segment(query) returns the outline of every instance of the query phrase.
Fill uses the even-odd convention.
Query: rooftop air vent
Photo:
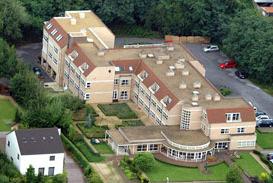
[[[170,55],[166,54],[161,54],[157,55],[157,58],[160,60],[169,60],[170,59]]]
[[[85,13],[84,12],[80,12],[79,15],[80,19],[84,19],[85,17]]]
[[[198,95],[197,94],[193,94],[192,97],[192,101],[198,101],[199,99]]]
[[[185,67],[186,66],[182,63],[176,62],[175,64],[175,68],[178,69],[184,69]]]
[[[189,70],[183,70],[182,73],[183,76],[188,76],[189,74]]]
[[[196,89],[201,88],[201,82],[200,81],[196,81],[193,83],[193,87]]]
[[[200,94],[199,91],[194,90],[192,93],[192,94],[199,95]]]
[[[148,53],[147,56],[149,58],[154,58],[154,54],[152,53]]]
[[[142,51],[142,52],[139,53],[139,57],[143,59],[147,58],[147,53],[146,53]]]
[[[183,58],[179,58],[177,62],[184,63],[185,61],[185,59]]]
[[[70,21],[71,25],[76,25],[77,22],[75,18],[71,18]]]
[[[200,105],[196,102],[192,102],[192,106],[196,107],[196,106]]]
[[[103,50],[101,50],[97,52],[97,55],[100,56],[104,56],[105,55],[105,51]]]
[[[214,101],[220,101],[221,99],[220,95],[216,93],[214,96]]]
[[[167,46],[167,51],[174,51],[174,47],[172,46]]]
[[[172,70],[170,69],[166,72],[166,76],[174,76],[175,74],[176,73]]]
[[[163,64],[163,60],[156,60],[156,64]]]
[[[183,81],[182,81],[179,86],[180,89],[186,89],[187,88],[187,84]]]
[[[212,100],[212,95],[210,94],[206,94],[205,99],[208,101]]]

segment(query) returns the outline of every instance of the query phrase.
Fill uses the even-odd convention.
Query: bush
[[[76,142],[81,141],[83,140],[83,136],[79,133],[77,132],[75,128],[71,125],[69,129],[68,136],[68,137],[72,142]]]
[[[140,154],[136,154],[136,156],[134,158],[133,162],[136,168],[143,171],[147,171],[151,170],[154,165],[155,165],[155,161],[154,157],[152,153],[138,153]]]
[[[225,87],[221,87],[220,90],[220,91],[223,96],[227,96],[231,94],[232,93],[231,89]]]
[[[243,183],[242,177],[241,176],[242,172],[240,168],[236,165],[234,164],[233,163],[230,167],[228,172],[226,176],[226,182],[229,183]]]
[[[65,108],[69,109],[74,112],[79,110],[85,107],[85,101],[82,100],[77,97],[70,94],[62,94],[64,95],[60,95],[56,96],[59,97],[64,104],[65,106]]]

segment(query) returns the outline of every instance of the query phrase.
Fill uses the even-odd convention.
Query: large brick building
[[[75,95],[89,103],[110,103],[114,101],[125,101],[132,100],[146,113],[150,120],[154,122],[156,126],[148,127],[126,128],[107,131],[109,142],[117,154],[125,154],[146,151],[161,152],[167,156],[178,160],[195,161],[204,160],[208,154],[213,154],[215,150],[225,149],[236,150],[254,149],[256,140],[255,127],[255,116],[253,108],[241,98],[225,98],[219,92],[205,77],[205,68],[196,60],[190,54],[182,44],[168,43],[153,45],[132,45],[125,48],[114,48],[115,36],[92,11],[66,11],[64,17],[55,17],[44,24],[44,32],[42,56],[42,64],[60,86],[71,91]]]

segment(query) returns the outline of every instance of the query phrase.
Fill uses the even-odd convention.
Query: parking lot
[[[206,76],[218,89],[222,86],[229,87],[232,91],[232,96],[242,96],[246,101],[250,101],[253,105],[257,107],[258,111],[263,111],[267,113],[269,117],[273,118],[273,97],[266,93],[258,87],[246,79],[239,79],[234,73],[235,69],[230,69],[222,70],[217,66],[221,63],[225,62],[229,58],[221,52],[213,52],[207,53],[203,52],[203,47],[206,45],[198,44],[185,44],[186,48],[192,52],[193,56],[203,64],[206,69]]]
[[[43,79],[44,82],[51,82],[54,80],[40,67],[42,66],[38,63],[39,61],[38,57],[41,56],[42,44],[40,43],[32,43],[30,44],[29,44],[16,48],[16,53],[19,58],[21,58],[22,61],[29,65],[33,68],[34,67],[39,67],[41,70],[41,75]]]

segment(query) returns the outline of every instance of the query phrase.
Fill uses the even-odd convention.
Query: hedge
[[[271,174],[273,174],[273,163],[271,163],[268,159],[267,161],[267,157],[263,154],[260,152],[256,150],[254,150],[253,153],[259,156],[262,162],[266,164],[269,168],[271,170]]]

